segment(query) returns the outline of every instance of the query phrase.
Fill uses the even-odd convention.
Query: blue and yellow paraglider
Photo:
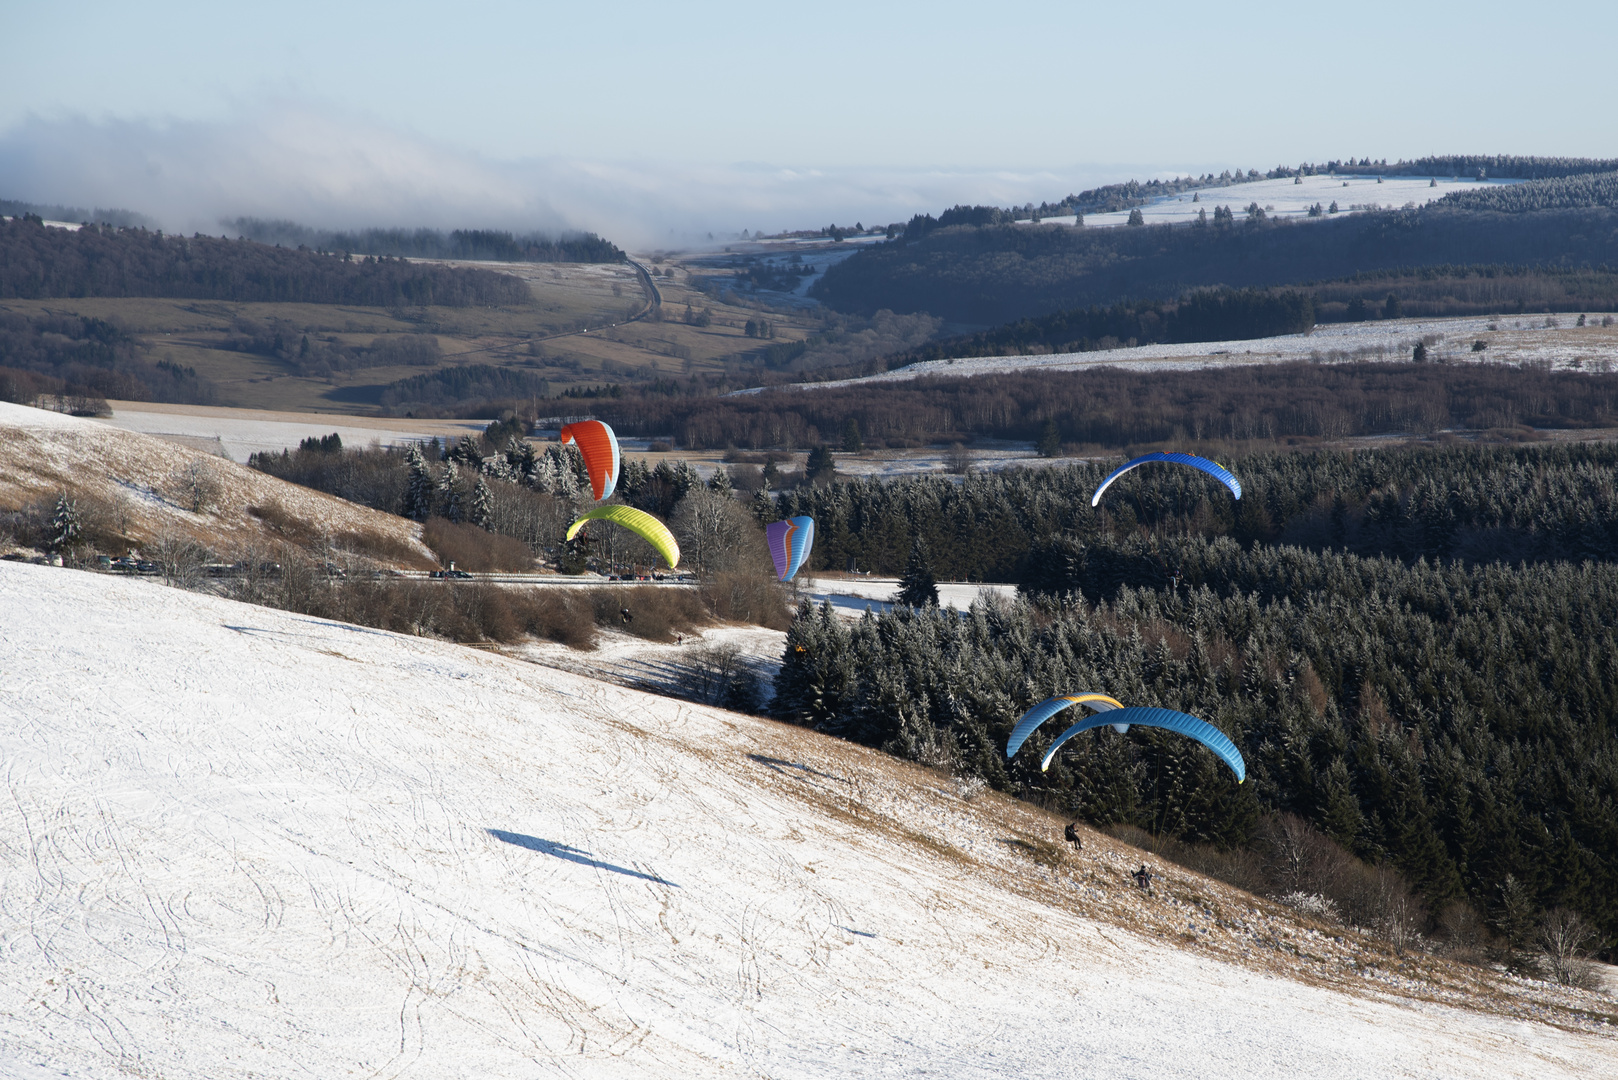
[[[791,580],[811,552],[814,539],[814,520],[807,516],[799,516],[769,524],[765,527],[766,541],[779,578],[783,582]]]
[[[1082,702],[1100,711],[1070,727],[1054,740],[1041,762],[1041,770],[1046,771],[1060,748],[1079,733],[1109,725],[1121,734],[1131,726],[1159,727],[1193,738],[1211,750],[1232,769],[1240,783],[1245,782],[1245,762],[1236,746],[1223,732],[1206,721],[1182,712],[1156,707],[1123,707],[1104,695],[1086,694],[1050,698],[1029,710],[1018,723],[1008,744],[1007,757],[1013,756],[1027,738],[1043,721],[1074,704]],[[1101,699],[1102,704],[1086,699]]]
[[[1142,465],[1157,462],[1164,462],[1185,465],[1198,469],[1216,478],[1228,488],[1238,501],[1243,496],[1240,481],[1228,470],[1214,461],[1193,455],[1175,452],[1153,452],[1133,459],[1109,474],[1097,488],[1092,497],[1092,508],[1098,505],[1104,492],[1114,481],[1126,473]]]

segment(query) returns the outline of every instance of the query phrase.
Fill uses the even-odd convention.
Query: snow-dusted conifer
[[[469,519],[471,524],[492,532],[494,512],[492,491],[483,477],[479,476],[472,492],[469,509]]]
[[[721,464],[716,470],[714,474],[707,482],[708,489],[716,494],[726,498],[731,498],[734,493],[734,487],[728,472]]]
[[[938,595],[935,577],[926,548],[918,536],[914,541],[904,574],[899,581],[901,588],[895,598],[895,602],[913,607],[938,606]]]
[[[62,492],[59,496],[51,519],[47,541],[48,550],[59,552],[70,546],[81,534],[76,504]]]
[[[426,461],[419,446],[412,445],[405,454],[408,473],[405,512],[406,516],[418,521],[423,521],[431,514],[434,484]]]
[[[453,458],[446,460],[438,481],[438,492],[441,514],[452,522],[459,522],[462,517],[461,495],[459,489],[460,481],[456,462]]]

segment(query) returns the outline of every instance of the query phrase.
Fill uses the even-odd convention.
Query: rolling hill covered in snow
[[[109,576],[0,563],[0,746],[8,797],[0,812],[0,1077],[495,1076],[1295,1076],[1594,1077],[1611,1068],[1613,999],[1408,957],[1171,867],[1148,898],[1126,882],[1140,852],[1090,832],[1080,854],[1057,849],[1060,821],[1038,810],[801,729],[645,694],[433,640],[403,637]]]

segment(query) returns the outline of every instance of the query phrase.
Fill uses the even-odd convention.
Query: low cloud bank
[[[1028,172],[878,168],[799,169],[749,164],[712,165],[625,160],[608,162],[544,158],[499,162],[365,120],[297,104],[247,110],[217,121],[92,120],[81,117],[27,120],[0,133],[0,197],[79,206],[120,206],[143,213],[171,231],[221,234],[222,221],[239,217],[280,218],[326,228],[404,227],[590,230],[633,248],[685,245],[729,238],[744,229],[774,231],[832,224],[883,224],[964,202],[1004,205],[1058,198],[1072,190],[1135,173],[1120,168]]]

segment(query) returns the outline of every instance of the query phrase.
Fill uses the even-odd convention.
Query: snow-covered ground
[[[213,440],[232,461],[245,462],[252,453],[296,448],[304,439],[338,433],[346,446],[363,447],[375,441],[387,446],[426,441],[432,437],[452,442],[464,434],[480,434],[488,421],[387,419],[204,406],[194,406],[112,401],[112,416],[99,422],[116,428],[161,436],[177,437],[198,448]]]
[[[0,1077],[571,1077],[854,1076],[1047,1077],[1591,1077],[1610,1074],[1618,1043],[1596,1013],[1614,1014],[1612,999],[1396,960],[1356,937],[1312,928],[1274,907],[1167,866],[1151,899],[1127,887],[1136,852],[1097,834],[1051,869],[1026,855],[1061,826],[1040,811],[797,728],[661,698],[474,650],[252,607],[139,581],[0,563],[0,754],[8,793],[0,820]]]
[[[89,420],[0,401],[0,508],[17,508],[64,493],[79,502],[81,514],[99,515],[104,529],[144,542],[170,535],[189,535],[228,559],[238,557],[236,549],[327,537],[337,548],[349,548],[390,563],[420,567],[433,567],[438,560],[421,542],[419,524],[281,480],[196,449]],[[305,535],[289,535],[280,528],[294,522]],[[269,523],[250,507],[287,520]]]
[[[1022,371],[1070,371],[1106,366],[1138,371],[1167,371],[1304,361],[1327,362],[1408,362],[1417,342],[1426,342],[1433,362],[1470,363],[1544,364],[1553,368],[1610,371],[1618,362],[1618,328],[1599,326],[1599,316],[1582,328],[1575,325],[1576,314],[1388,320],[1324,324],[1305,334],[1236,341],[1149,345],[1089,352],[929,361],[858,379],[796,385],[807,390],[935,376],[951,378]],[[1478,340],[1488,346],[1482,351],[1472,351]]]
[[[830,602],[834,610],[845,617],[860,618],[868,608],[879,613],[892,607],[891,599],[900,589],[898,578],[850,575],[833,577],[807,577],[800,579],[799,592],[818,606],[824,602]],[[938,582],[939,605],[965,611],[982,596],[1013,597],[1017,586],[1008,584],[964,582]]]
[[[1316,203],[1326,210],[1336,201],[1340,214],[1373,209],[1396,209],[1413,203],[1419,207],[1455,191],[1471,191],[1482,187],[1515,184],[1522,181],[1460,179],[1445,177],[1387,177],[1379,183],[1377,177],[1316,175],[1294,178],[1254,181],[1158,197],[1140,207],[1146,224],[1175,224],[1191,222],[1204,209],[1211,220],[1215,206],[1228,206],[1241,220],[1248,206],[1256,202],[1272,218],[1304,218]],[[1127,225],[1128,210],[1119,212],[1086,214],[1084,220],[1087,227]],[[1046,223],[1073,225],[1074,216],[1043,218]]]

